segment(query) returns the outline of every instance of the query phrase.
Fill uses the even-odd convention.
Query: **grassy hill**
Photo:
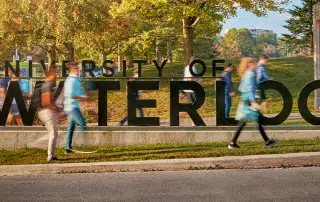
[[[289,89],[293,97],[294,101],[292,112],[298,112],[297,101],[299,93],[304,86],[313,79],[313,62],[312,58],[302,58],[281,58],[271,59],[268,68],[269,73],[273,79],[281,82]],[[160,80],[160,91],[143,91],[142,99],[157,99],[157,108],[151,109],[145,109],[145,116],[157,116],[163,119],[168,119],[170,111],[169,80]],[[121,80],[121,91],[113,92],[109,92],[108,97],[108,105],[109,119],[112,121],[118,121],[127,114],[126,84],[126,80]],[[214,117],[216,109],[215,102],[215,79],[209,78],[202,78],[202,85],[206,93],[206,101],[199,111],[199,112],[202,117]],[[83,103],[83,110],[88,122],[97,122],[97,111],[96,92],[89,92],[94,101],[90,103]],[[263,113],[279,113],[282,108],[282,99],[279,93],[273,90],[267,90],[267,96],[271,98],[268,110]],[[171,64],[167,64],[163,70],[163,77],[183,77],[183,73],[184,67],[182,63],[175,63]],[[154,65],[143,66],[143,77],[157,77],[158,71]],[[235,67],[233,72],[234,88],[237,90],[240,78],[236,73],[236,69]],[[236,98],[234,96],[232,110],[231,114],[234,115],[240,96],[238,91]],[[206,61],[207,69],[205,76],[211,76],[211,61]],[[313,103],[313,96],[309,96],[309,108],[312,109]],[[240,60],[228,60],[225,62],[232,62],[236,68]],[[132,74],[129,69],[127,75]],[[221,71],[217,73],[220,75]],[[182,102],[186,101],[184,98]]]

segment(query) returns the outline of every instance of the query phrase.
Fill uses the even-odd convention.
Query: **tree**
[[[213,0],[201,0],[197,1],[193,0],[187,0],[183,1],[179,0],[122,0],[122,1],[114,5],[114,12],[118,15],[122,15],[129,16],[145,22],[150,22],[155,20],[160,21],[172,21],[182,27],[182,32],[184,60],[187,65],[189,59],[194,53],[194,49],[195,35],[200,23],[204,23],[209,28],[214,28],[218,29],[224,19],[236,15],[238,8],[242,8],[248,11],[250,11],[259,16],[265,15],[267,10],[276,11],[281,10],[281,6],[289,1],[283,0],[278,1],[272,0],[245,0],[237,2],[226,0],[219,1]]]
[[[244,56],[246,57],[253,56],[254,54],[254,50],[255,42],[248,29],[243,28],[239,29],[233,28],[228,31],[225,35],[222,41],[222,42],[224,57],[237,58],[240,56]]]
[[[314,5],[320,2],[320,0],[302,0],[302,7],[294,6],[294,8],[288,10],[289,14],[292,16],[289,20],[285,21],[288,23],[283,27],[286,28],[290,33],[288,34],[283,34],[283,40],[287,43],[292,45],[290,51],[302,49],[310,49],[309,54],[313,54],[313,5]]]

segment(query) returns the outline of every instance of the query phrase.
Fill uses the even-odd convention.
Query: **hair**
[[[51,69],[46,73],[46,77],[53,76],[51,75],[56,75],[56,69]]]
[[[70,61],[69,63],[68,61],[68,67],[69,69],[74,66],[78,66],[79,63],[78,63],[74,61]]]
[[[260,55],[259,58],[259,60],[264,59],[264,60],[268,60],[270,58],[266,55]]]
[[[189,64],[194,60],[196,59],[195,56],[191,56],[189,59]]]
[[[242,77],[247,69],[248,68],[248,64],[251,63],[253,63],[257,61],[253,58],[247,57],[246,58],[242,58],[239,65],[237,70],[238,74],[238,75]]]
[[[224,70],[225,69],[232,66],[232,63],[228,63],[224,66]]]

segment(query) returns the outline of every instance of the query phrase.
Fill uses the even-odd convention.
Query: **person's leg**
[[[138,109],[140,113],[140,117],[144,117],[144,113],[142,109],[143,108],[138,108]]]
[[[57,117],[55,114],[55,113],[48,109],[44,109],[46,110],[41,110],[38,115],[40,119],[45,125],[49,135],[48,148],[48,161],[53,160],[51,159],[55,157],[56,142],[58,134],[57,127]]]
[[[76,125],[73,119],[74,115],[73,116],[73,111],[67,113],[68,119],[68,125],[66,137],[66,150],[71,150],[72,148],[72,141],[74,130]]]
[[[127,122],[128,117],[126,117],[128,116],[124,117],[120,122],[121,127],[123,125]]]
[[[246,124],[246,122],[242,121],[240,121],[238,125],[238,127],[235,133],[231,142],[229,143],[232,144],[236,144],[237,141],[239,137],[241,132],[245,126]]]
[[[23,124],[22,118],[20,114],[19,115],[15,115],[15,120],[16,118],[17,125],[22,126]]]
[[[227,93],[225,93],[225,118],[229,118],[230,114],[229,116],[230,113],[231,103],[231,96]]]
[[[13,116],[13,114],[9,114],[7,118],[6,125],[12,125],[13,119],[14,114]]]
[[[82,114],[79,108],[75,108],[74,110],[73,108],[73,115],[74,113],[73,119],[77,125],[79,125],[82,131],[86,130],[86,124],[85,119]]]
[[[265,132],[263,124],[263,118],[261,114],[259,114],[258,122],[259,130],[263,138],[266,143],[269,142],[269,139]]]

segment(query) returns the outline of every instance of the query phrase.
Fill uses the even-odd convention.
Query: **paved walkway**
[[[294,202],[307,201],[319,201],[320,195],[320,167],[311,167],[309,168],[277,169],[241,170],[178,171],[123,173],[68,174],[3,177],[0,180],[0,198],[4,201],[95,201],[135,201],[139,202],[150,201],[179,201],[183,202],[206,201],[286,201]]]

